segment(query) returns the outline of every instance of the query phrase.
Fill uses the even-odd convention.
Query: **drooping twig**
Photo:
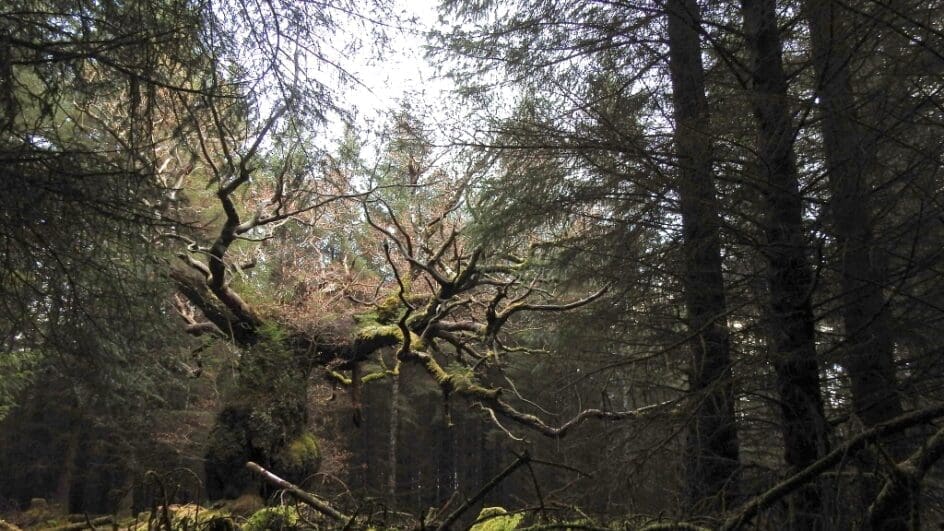
[[[437,528],[437,531],[446,531],[469,509],[484,498],[493,489],[520,467],[526,465],[530,460],[530,456],[527,451],[520,455],[515,461],[482,487],[476,494],[467,500],[447,517]]]
[[[255,463],[251,461],[246,464],[247,468],[258,474],[267,482],[287,491],[297,499],[321,513],[331,518],[340,522],[348,522],[350,517],[332,507],[325,501],[274,474]]]

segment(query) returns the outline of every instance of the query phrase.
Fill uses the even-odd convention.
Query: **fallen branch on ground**
[[[352,518],[335,509],[323,500],[293,484],[279,477],[255,463],[251,461],[246,463],[246,467],[252,471],[260,475],[266,482],[285,490],[291,494],[301,502],[311,507],[321,513],[335,520],[347,522]]]

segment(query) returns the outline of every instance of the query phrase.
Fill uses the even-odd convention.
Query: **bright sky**
[[[380,61],[369,58],[352,58],[354,74],[364,86],[353,87],[349,100],[356,108],[359,121],[376,124],[379,117],[382,124],[382,113],[397,109],[405,98],[425,107],[438,107],[452,86],[450,81],[438,78],[432,65],[424,59],[424,33],[438,21],[435,2],[424,0],[397,0],[395,9],[406,19],[416,17],[416,26],[390,31],[390,44]]]

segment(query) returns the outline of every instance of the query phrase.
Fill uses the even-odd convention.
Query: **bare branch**
[[[267,482],[277,487],[285,490],[297,499],[321,513],[337,521],[346,522],[350,520],[350,517],[334,508],[325,501],[272,473],[254,462],[250,461],[246,463],[246,467],[253,472],[259,475]]]
[[[944,416],[944,404],[912,412],[878,425],[852,438],[812,464],[763,493],[746,502],[737,512],[726,520],[719,529],[723,531],[739,529],[749,524],[751,519],[760,511],[772,505],[787,495],[802,487],[852,454],[859,452],[867,446],[890,435],[900,432],[912,426],[924,424],[934,419]]]

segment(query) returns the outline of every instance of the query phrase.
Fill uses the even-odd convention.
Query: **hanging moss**
[[[476,520],[477,523],[470,528],[470,531],[510,531],[515,530],[524,518],[524,514],[508,514],[504,508],[498,507],[486,507],[481,510]]]

